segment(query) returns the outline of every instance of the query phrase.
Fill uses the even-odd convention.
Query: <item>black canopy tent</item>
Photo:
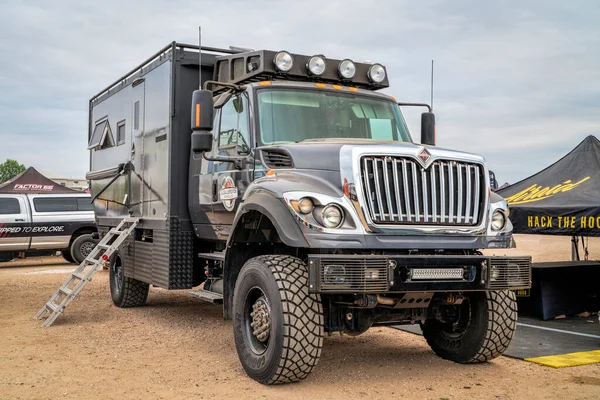
[[[584,243],[585,261],[580,261],[579,244],[578,237],[583,237],[600,236],[600,141],[595,137],[590,135],[564,157],[541,171],[519,182],[496,192],[506,199],[510,207],[510,218],[513,224],[515,233],[572,236],[572,262],[555,262],[533,263],[533,273],[531,298],[519,301],[520,312],[537,316],[543,319],[547,319],[564,314],[574,314],[584,311],[596,311],[600,306],[600,296],[597,283],[600,276],[600,263],[587,260],[587,248]]]
[[[78,193],[78,191],[65,187],[47,178],[31,166],[27,170],[4,183],[0,184],[0,193],[7,194],[31,194],[50,193],[54,194],[61,193]]]
[[[600,236],[600,141],[595,137],[590,135],[565,156],[545,169],[519,182],[498,191],[498,194],[506,199],[510,207],[510,218],[514,226],[514,233],[580,236]]]

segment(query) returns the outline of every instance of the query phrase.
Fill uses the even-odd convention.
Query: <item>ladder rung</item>
[[[78,273],[74,272],[73,274],[72,272],[72,276],[77,278],[81,280],[84,280],[85,278],[85,274]]]
[[[100,248],[105,249],[109,249],[110,247],[110,245],[104,244],[98,244],[97,247]]]
[[[68,296],[69,296],[74,292],[66,287],[60,287],[59,290],[62,293]]]
[[[53,303],[48,302],[47,304],[46,302],[46,308],[50,311],[55,313],[60,311],[61,307]]]
[[[117,235],[119,235],[125,232],[126,231],[122,231],[114,229],[111,229],[110,228],[109,233]]]

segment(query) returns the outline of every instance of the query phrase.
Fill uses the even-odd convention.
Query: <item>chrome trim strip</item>
[[[419,203],[418,190],[418,186],[416,168],[417,167],[416,163],[412,162],[411,161],[412,169],[412,173],[413,197],[415,205],[415,222],[420,222],[420,210]]]
[[[367,191],[368,189],[367,197],[373,213],[374,216],[375,214],[375,209],[373,201],[371,195],[372,192],[369,181],[369,176],[367,160],[366,158],[363,159],[364,169],[364,179],[366,183]]]
[[[383,159],[383,173],[385,182],[385,186],[386,198],[387,202],[390,221],[394,221],[394,215],[391,198],[390,187],[389,183],[388,166],[388,159],[387,157]]]
[[[453,167],[452,162],[448,162],[449,182],[449,201],[448,218],[448,222],[453,224],[454,220],[454,186]]]
[[[460,223],[462,218],[463,194],[463,189],[462,168],[461,164],[458,163],[456,164],[457,168],[457,188],[458,192],[457,207],[457,222]]]
[[[383,210],[383,206],[380,186],[380,179],[378,169],[378,163],[376,158],[372,158],[372,162],[374,174],[374,178],[375,190],[377,198],[377,202],[379,209],[379,213],[382,220],[383,221],[385,221],[385,214]]]
[[[467,165],[466,170],[466,188],[465,211],[465,222],[469,224],[471,217],[471,207],[472,209],[471,202],[471,173],[472,167],[471,165]]]
[[[428,197],[429,189],[427,183],[427,175],[424,169],[422,169],[421,172],[421,179],[423,191],[422,193],[423,199],[422,197],[423,203],[423,210],[424,222],[429,222],[428,205]]]
[[[436,178],[435,169],[436,165],[432,164],[430,171],[430,175],[432,191],[432,214],[433,222],[437,222],[437,201],[436,194],[437,196],[436,182]]]
[[[405,201],[407,213],[407,221],[411,222],[412,220],[412,209],[410,203],[408,189],[408,185],[404,185]],[[407,174],[406,160],[402,159],[402,165],[403,181],[408,183]]]
[[[398,177],[398,169],[397,160],[394,158],[392,163],[393,173],[394,184],[395,188],[399,188],[393,192],[395,192],[395,196],[398,214],[399,221],[402,222],[403,220],[402,207],[400,197],[400,187]]]

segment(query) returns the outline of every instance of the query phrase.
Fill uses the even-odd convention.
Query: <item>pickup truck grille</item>
[[[364,156],[361,160],[361,180],[367,208],[372,221],[377,224],[418,224],[474,226],[479,223],[484,210],[483,202],[485,198],[485,181],[482,165],[449,160],[436,160],[426,169],[413,159],[394,156]]]

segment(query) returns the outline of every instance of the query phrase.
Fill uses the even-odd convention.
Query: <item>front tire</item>
[[[483,363],[502,355],[509,345],[516,329],[517,315],[517,305],[515,292],[510,291],[488,292],[474,292],[467,295],[461,305],[444,307],[453,307],[447,310],[452,317],[450,321],[427,320],[423,326],[423,334],[433,351],[440,357],[463,364],[474,363]]]
[[[111,262],[109,276],[111,296],[114,304],[118,307],[122,308],[137,307],[145,304],[148,296],[149,288],[149,284],[124,275],[124,264],[121,256],[117,255]]]
[[[297,258],[285,255],[269,255],[252,258],[245,263],[236,281],[233,301],[234,327],[234,338],[240,362],[250,377],[263,384],[275,384],[299,381],[307,377],[319,360],[323,343],[324,323],[322,307],[319,294],[308,294],[308,272],[305,264]]]
[[[75,263],[80,264],[92,251],[95,248],[99,241],[93,238],[91,234],[84,234],[76,237],[73,241],[70,248],[70,252],[71,256]]]

